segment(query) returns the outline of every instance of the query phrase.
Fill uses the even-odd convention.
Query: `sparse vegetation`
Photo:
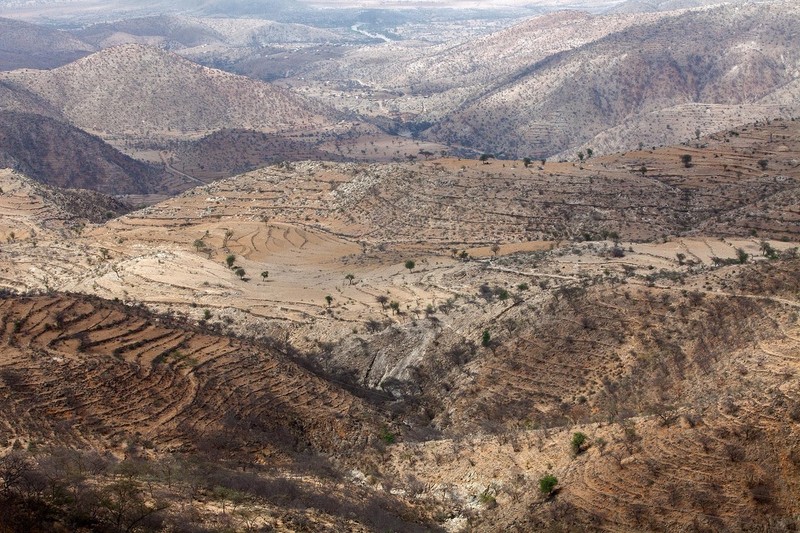
[[[386,444],[394,444],[396,441],[396,435],[386,427],[383,427],[380,433],[380,439]]]
[[[492,338],[490,333],[488,330],[484,330],[481,337],[481,345],[485,347],[489,347],[491,344]]]
[[[554,492],[555,488],[558,484],[558,480],[553,474],[547,474],[539,479],[539,489],[542,494],[546,496],[550,495]]]
[[[186,36],[197,37],[181,54],[230,68],[284,79],[280,88],[203,69],[165,51],[125,45],[58,70],[6,72],[0,100],[18,105],[20,87],[125,149],[151,160],[166,174],[127,194],[140,203],[173,196],[132,212],[97,194],[59,191],[0,169],[0,238],[15,242],[0,249],[0,522],[15,530],[182,531],[328,530],[351,531],[747,530],[796,529],[800,488],[791,479],[800,462],[793,422],[799,420],[796,357],[800,284],[796,204],[800,123],[762,118],[764,109],[792,113],[790,70],[763,67],[797,62],[794,32],[800,9],[787,3],[647,13],[647,46],[641,47],[642,17],[559,12],[506,29],[507,19],[436,20],[435,34],[411,11],[395,22],[390,9],[356,27],[397,40],[378,48],[359,31],[275,22],[167,18],[108,23],[103,34],[151,39],[179,51]],[[104,82],[117,87],[133,56],[147,57],[136,82],[168,98],[129,103],[147,122],[126,123],[134,111],[94,113],[91,97],[107,103]],[[196,98],[217,91],[231,104],[229,125],[201,139],[222,113],[217,101],[198,108]],[[749,72],[770,72],[769,76],[736,76],[736,105],[728,105],[730,82],[719,77],[746,56]],[[84,68],[103,72],[92,91],[77,93],[70,80]],[[665,77],[651,50],[667,50],[678,75]],[[0,158],[21,168],[28,163],[3,151],[14,141],[3,128]],[[179,88],[192,114],[152,109],[173,104]],[[756,53],[730,54],[744,32]],[[759,95],[758,122],[745,125],[757,108],[741,94]],[[383,68],[386,58],[402,58],[410,69]],[[244,268],[261,268],[261,283],[250,283]],[[461,45],[446,45],[446,34],[459,29]],[[635,64],[620,46],[636,45]],[[72,30],[71,35],[96,35],[91,27]],[[133,32],[157,26],[170,34]],[[307,33],[314,43],[283,37]]]
[[[588,439],[584,433],[580,432],[575,432],[572,436],[570,443],[573,454],[578,455],[583,451]]]

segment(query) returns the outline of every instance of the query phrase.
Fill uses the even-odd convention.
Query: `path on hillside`
[[[195,182],[201,185],[206,185],[206,183],[197,178],[182,172],[176,169],[170,165],[164,156],[163,152],[159,152],[159,156],[163,163],[167,171],[173,174]]]

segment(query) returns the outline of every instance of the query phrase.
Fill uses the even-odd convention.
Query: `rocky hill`
[[[62,526],[75,517],[107,525],[121,481],[136,505],[117,515],[120,524],[140,518],[146,531],[181,523],[212,529],[266,526],[279,530],[524,531],[543,529],[593,531],[791,529],[798,513],[798,349],[799,121],[772,120],[710,135],[685,145],[588,158],[581,163],[440,159],[378,165],[321,162],[285,163],[193,189],[179,196],[99,225],[15,236],[0,248],[0,285],[7,291],[0,300],[0,443],[4,444],[0,475],[12,459],[28,473],[0,496],[14,499],[0,513],[44,508]],[[35,220],[44,203],[15,188],[4,199],[3,221]],[[93,464],[76,478],[48,474],[53,464]],[[49,496],[65,485],[86,499],[60,500]],[[32,481],[44,477],[51,490],[37,492]],[[86,459],[97,448],[109,453],[103,461]]]
[[[93,46],[79,39],[67,32],[21,21],[4,18],[0,18],[0,70],[4,71],[22,68],[48,69],[63,65],[87,55],[96,50]]]
[[[223,42],[223,36],[196,20],[186,17],[166,15],[126,19],[119,21],[94,24],[73,32],[77,37],[86,42],[91,43],[98,48],[107,48],[124,44],[138,44],[162,47],[171,50],[204,45],[218,44]]]
[[[134,160],[118,151],[100,139],[70,125],[41,115],[6,111],[0,113],[0,167],[12,168],[43,183],[56,187],[89,189],[110,194],[143,194],[160,190],[162,171],[153,166]]]
[[[740,106],[738,113],[716,114],[713,120],[694,121],[692,126],[704,133],[747,122],[754,113],[761,113],[763,117],[794,116],[798,111],[795,99],[783,98],[764,103],[772,94],[797,79],[800,60],[796,33],[793,29],[800,21],[800,11],[795,3],[775,2],[737,7],[725,6],[707,10],[673,14],[653,22],[638,24],[567,52],[531,64],[488,90],[460,105],[459,109],[431,129],[430,136],[444,142],[465,145],[511,156],[549,156],[576,145],[593,143],[594,137],[611,128],[617,128],[613,138],[607,134],[601,144],[604,151],[619,151],[637,146],[643,128],[647,140],[660,135],[662,145],[686,140],[685,129],[669,132],[670,118],[680,112],[672,107],[687,104],[716,104]]]
[[[218,129],[236,127],[266,131],[309,130],[329,125],[335,116],[323,107],[300,98],[281,88],[200,66],[163,50],[136,45],[125,45],[99,52],[76,62],[51,71],[18,71],[6,74],[4,79],[37,94],[63,113],[73,124],[86,130],[111,135],[147,136],[154,134],[211,132]]]

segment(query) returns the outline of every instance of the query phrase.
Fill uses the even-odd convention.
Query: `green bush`
[[[482,337],[481,342],[482,346],[486,347],[490,346],[491,342],[491,335],[489,331],[485,330],[482,335]]]
[[[577,432],[572,435],[571,446],[573,451],[576,455],[580,453],[583,449],[583,447],[587,440],[587,436],[581,432]]]
[[[539,488],[541,493],[545,495],[550,495],[554,490],[558,482],[557,478],[551,474],[547,474],[539,479]]]
[[[395,434],[391,432],[388,428],[383,428],[380,433],[380,437],[383,442],[387,444],[392,444],[396,442],[396,438]]]

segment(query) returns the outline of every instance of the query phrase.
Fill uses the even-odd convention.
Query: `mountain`
[[[90,189],[110,194],[141,194],[159,190],[159,171],[155,168],[128,157],[98,138],[72,126],[41,115],[7,111],[1,111],[0,116],[0,167],[13,168],[45,184],[58,187]]]
[[[662,11],[671,11],[675,10],[696,8],[712,6],[724,3],[742,3],[748,0],[729,0],[725,2],[718,0],[626,0],[613,6],[605,11],[605,13],[640,13]]]
[[[21,21],[4,18],[0,18],[0,70],[4,71],[22,68],[48,69],[63,65],[87,55],[96,50],[92,45],[80,40],[67,32]]]
[[[742,114],[733,113],[714,122],[712,131],[749,121],[748,111],[762,111],[769,116],[792,116],[800,111],[794,98],[781,99],[768,110],[761,102],[800,76],[800,37],[794,29],[800,22],[800,8],[794,3],[779,2],[720,7],[703,11],[679,13],[651,22],[635,25],[564,53],[554,54],[521,70],[467,101],[429,131],[430,138],[512,156],[549,156],[583,143],[591,144],[593,137],[611,128],[617,128],[618,143],[604,145],[604,150],[614,151],[634,148],[640,140],[635,124],[640,120],[656,133],[667,131],[668,123],[657,121],[659,111],[668,116],[673,105],[700,104],[740,106]],[[667,132],[659,144],[671,144],[687,139],[680,134]],[[703,122],[693,122],[689,124],[706,132]]]
[[[405,131],[473,153],[487,152],[506,157],[574,157],[580,149],[608,153],[644,146],[671,145],[704,134],[772,116],[792,117],[800,113],[800,104],[785,90],[800,77],[799,36],[793,29],[800,21],[800,12],[796,3],[779,0],[761,3],[740,3],[689,10],[601,15],[564,11],[536,17],[503,30],[459,42],[457,35],[443,45],[410,40],[348,50],[326,61],[306,61],[292,76],[292,84],[344,111],[355,111],[390,131]],[[691,120],[681,120],[688,109]]]
[[[223,42],[223,36],[214,31],[202,23],[187,17],[165,15],[127,19],[119,21],[94,24],[73,33],[82,40],[91,43],[98,48],[107,48],[124,44],[138,44],[162,47],[171,50],[219,43]]]
[[[212,131],[224,128],[244,128],[264,131],[309,130],[330,125],[335,115],[322,106],[308,101],[278,87],[203,67],[163,50],[137,45],[124,45],[96,53],[78,61],[51,71],[17,71],[5,74],[6,81],[35,93],[57,108],[75,125],[85,130],[113,135],[183,134]]]

